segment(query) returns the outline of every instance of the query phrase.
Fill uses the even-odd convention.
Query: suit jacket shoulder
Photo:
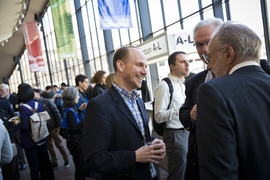
[[[150,179],[149,163],[136,163],[135,151],[144,145],[145,141],[134,117],[123,99],[113,85],[109,90],[93,99],[87,105],[83,128],[84,139],[84,144],[91,144],[91,146],[84,146],[84,155],[86,162],[87,169],[100,173],[103,179],[116,179],[120,176],[137,179]],[[142,115],[144,122],[146,141],[150,141],[151,139],[148,126],[147,115],[142,99],[138,99],[137,103]]]
[[[185,83],[186,89],[185,93],[186,95],[185,103],[183,105],[180,109],[179,117],[181,122],[185,128],[189,129],[189,130],[194,128],[195,123],[191,121],[190,116],[190,112],[193,107],[196,103],[197,92],[198,88],[205,80],[205,78],[208,72],[208,70],[205,70],[195,75],[191,78]]]

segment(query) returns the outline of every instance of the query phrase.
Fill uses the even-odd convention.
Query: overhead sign
[[[168,32],[167,37],[168,35],[168,43],[170,44],[172,52],[173,51],[183,51],[187,53],[193,52],[197,50],[193,47],[194,42],[193,39],[193,34],[191,30],[183,30],[181,31],[179,33],[179,31],[175,33],[176,32]]]
[[[43,55],[42,56],[41,42],[39,34],[38,23],[36,22],[25,22],[27,23],[23,23],[23,29],[24,39],[26,47],[28,54],[29,63],[30,69],[31,72],[35,72],[44,71],[45,69]]]
[[[146,56],[148,61],[150,61],[162,56],[168,55],[168,49],[166,33],[164,33],[147,41],[137,46],[144,52],[144,53]]]
[[[69,0],[49,0],[51,9],[53,22],[54,26],[56,42],[58,53],[60,59],[73,58],[77,57],[76,48],[75,38],[73,29],[72,18],[70,11],[70,5]]]

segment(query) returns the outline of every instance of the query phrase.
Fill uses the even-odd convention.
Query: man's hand
[[[197,115],[196,117],[197,113],[197,104],[195,104],[191,110],[190,112],[190,116],[193,121],[196,121]]]
[[[135,151],[136,157],[136,162],[147,163],[151,162],[149,163],[159,164],[160,161],[164,158],[166,151],[165,143],[161,140],[159,139],[155,139],[150,143],[152,144],[143,146],[137,150]]]

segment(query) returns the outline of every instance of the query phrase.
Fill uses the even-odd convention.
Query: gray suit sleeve
[[[9,136],[7,131],[3,124],[0,121],[1,137],[2,144],[1,151],[1,163],[7,163],[11,162],[11,161],[13,157],[13,153],[11,144]]]

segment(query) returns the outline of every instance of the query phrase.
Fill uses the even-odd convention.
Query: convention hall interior
[[[68,2],[68,9],[71,11],[62,13],[68,13],[69,19],[67,24],[72,31],[75,51],[74,57],[70,57],[60,56],[58,51],[56,35],[57,23],[55,24],[53,18],[53,9],[55,8],[50,6],[50,0],[8,0],[0,2],[0,83],[4,83],[9,85],[11,93],[16,93],[18,89],[18,85],[22,83],[30,84],[33,87],[44,90],[47,85],[59,85],[63,82],[71,86],[75,86],[75,77],[79,74],[85,74],[90,80],[95,73],[100,70],[106,71],[108,75],[114,71],[112,59],[115,51],[121,47],[130,45],[140,47],[145,54],[148,62],[146,82],[150,91],[150,96],[153,101],[153,94],[156,87],[161,80],[168,75],[169,71],[167,60],[169,55],[173,52],[178,50],[185,51],[188,55],[189,61],[190,72],[195,73],[201,72],[207,67],[200,59],[194,46],[193,35],[193,27],[201,20],[214,17],[220,18],[224,21],[237,21],[246,25],[256,32],[262,41],[261,58],[269,61],[270,57],[270,0],[173,0],[129,0],[130,16],[131,19],[129,27],[116,27],[104,28],[101,23],[98,0],[63,0],[58,2]],[[31,60],[28,53],[28,46],[25,39],[24,25],[31,22],[37,23],[38,35],[40,40],[43,68],[40,70],[34,71],[31,66]],[[67,179],[73,175],[74,165],[68,170],[62,169],[58,170],[59,179]],[[161,176],[165,179],[166,175],[166,158],[160,164],[162,172]],[[29,179],[29,169],[21,173],[21,179]],[[66,37],[61,37],[64,43]]]
[[[197,22],[203,19],[214,17],[218,17],[225,21],[231,20],[240,22],[250,27],[260,36],[263,43],[261,55],[261,59],[269,59],[270,55],[269,18],[270,0],[251,1],[239,0],[191,0],[187,1],[181,0],[139,0],[129,1],[132,27],[126,28],[101,29],[97,0],[70,0],[69,5],[76,49],[76,57],[60,59],[57,50],[54,26],[50,4],[48,0],[11,0],[0,2],[0,22],[1,26],[0,33],[0,50],[1,60],[0,73],[0,82],[9,84],[11,92],[17,93],[17,86],[21,83],[27,83],[35,87],[43,89],[48,85],[56,85],[60,86],[60,82],[65,82],[70,85],[75,85],[74,77],[78,74],[84,74],[90,79],[96,71],[103,70],[109,73],[113,72],[112,58],[115,51],[120,47],[128,45],[138,46],[144,50],[148,59],[148,70],[147,81],[151,94],[160,80],[168,74],[169,70],[166,63],[169,54],[176,50],[182,50],[189,54],[190,71],[196,73],[202,71],[205,67],[203,63],[199,58],[193,45],[192,33],[192,29]],[[39,31],[40,41],[44,63],[44,68],[42,71],[32,72],[30,68],[28,55],[23,33],[23,24],[28,22],[37,22]],[[154,45],[157,47],[164,44],[156,44],[163,36],[166,37],[167,49],[157,53],[147,53],[148,48]],[[182,43],[178,43],[180,38]]]

